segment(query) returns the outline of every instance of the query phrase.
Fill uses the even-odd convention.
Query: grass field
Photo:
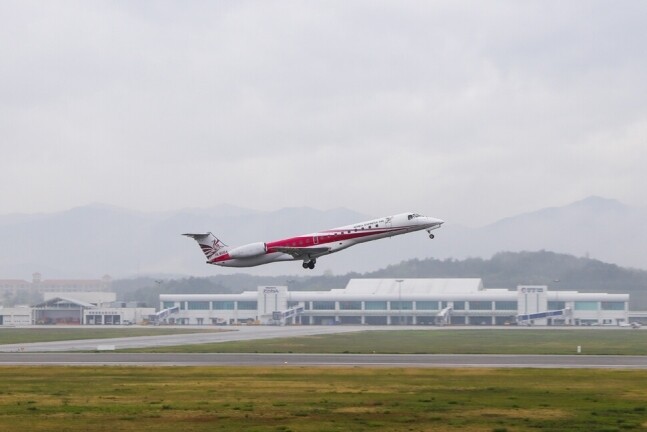
[[[562,330],[508,329],[458,330],[372,331],[353,333],[238,342],[231,342],[131,350],[139,352],[207,352],[236,353],[244,352],[273,353],[403,353],[455,354],[575,354],[577,345],[582,347],[582,354],[619,355],[647,355],[647,331],[626,329],[609,330],[595,329]]]
[[[124,337],[147,336],[197,333],[207,331],[219,331],[212,329],[208,330],[196,329],[191,330],[154,327],[146,328],[94,328],[80,327],[78,328],[29,328],[25,329],[15,328],[0,328],[0,344],[15,344],[35,342],[44,342],[70,340],[117,338]]]
[[[647,430],[647,373],[639,371],[515,369],[511,370],[485,369],[279,368],[196,367],[160,368],[138,367],[0,367],[0,430],[57,431],[239,431],[473,431],[504,432],[537,430],[602,432]]]

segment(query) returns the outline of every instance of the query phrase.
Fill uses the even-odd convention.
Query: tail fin
[[[211,259],[216,256],[226,252],[228,247],[221,241],[217,238],[210,232],[205,234],[182,234],[185,236],[193,238],[199,244],[207,259]]]

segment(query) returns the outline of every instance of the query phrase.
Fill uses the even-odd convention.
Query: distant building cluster
[[[629,294],[585,293],[574,291],[554,291],[545,286],[520,285],[515,289],[486,289],[479,278],[415,279],[352,279],[345,288],[326,291],[291,291],[285,286],[263,286],[237,294],[161,294],[159,311],[141,304],[119,302],[111,288],[111,280],[108,276],[95,280],[42,280],[40,273],[35,273],[32,281],[0,280],[0,292],[15,299],[26,292],[37,293],[38,300],[27,306],[0,307],[0,325],[9,326],[49,324],[94,325],[116,325],[142,323],[184,325],[236,325],[245,324],[278,325],[483,325],[491,326],[522,325],[552,326],[559,325],[626,325],[636,317],[647,318],[646,313],[628,311]]]
[[[84,292],[75,294],[73,298],[65,293],[47,293],[45,301],[31,306],[22,306],[6,308],[0,308],[0,325],[9,326],[36,325],[117,325],[143,323],[149,320],[150,316],[155,314],[155,308],[148,308],[135,302],[122,302],[116,301],[116,294],[111,292]]]
[[[110,276],[106,275],[99,279],[43,279],[40,272],[33,273],[31,281],[20,279],[0,279],[0,304],[9,305],[31,303],[35,300],[42,298],[42,295],[49,292],[69,293],[111,291],[112,280]]]
[[[112,279],[107,275],[99,279],[42,279],[41,273],[33,273],[32,281],[0,279],[0,295],[2,295],[3,305],[0,309],[0,325],[6,326],[66,324],[75,325],[117,325],[127,323],[139,323],[148,319],[149,315],[155,314],[155,308],[147,308],[135,303],[116,302],[116,293],[112,292]]]

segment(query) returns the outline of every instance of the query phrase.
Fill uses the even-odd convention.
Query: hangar
[[[116,325],[142,323],[148,322],[150,316],[155,316],[155,309],[146,307],[136,302],[116,302],[116,294],[109,292],[78,292],[72,297],[68,297],[61,293],[45,293],[46,300],[31,307],[0,308],[0,326],[17,326],[34,324],[39,325],[52,325],[56,324],[77,325]]]
[[[31,308],[23,306],[5,308],[5,307],[0,306],[0,326],[19,326],[30,325],[32,321],[31,320],[32,313]]]
[[[161,311],[169,311],[165,318],[168,323],[197,325],[250,323],[283,325],[288,324],[315,325],[340,324],[389,325],[507,325],[516,324],[539,325],[619,325],[627,322],[629,294],[583,293],[575,291],[552,291],[546,286],[521,285],[514,289],[486,289],[479,278],[447,278],[443,279],[351,279],[345,289],[334,289],[327,291],[290,291],[284,286],[261,286],[255,291],[248,291],[238,294],[160,294]]]

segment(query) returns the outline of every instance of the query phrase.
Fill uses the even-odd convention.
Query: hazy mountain
[[[211,275],[219,271],[233,271],[206,265],[204,256],[193,240],[183,237],[181,233],[212,231],[228,244],[235,245],[266,239],[273,239],[350,223],[367,217],[346,209],[323,211],[307,208],[292,208],[271,212],[261,212],[228,206],[220,206],[208,209],[187,209],[174,212],[151,213],[139,212],[101,204],[93,204],[61,212],[43,215],[13,215],[0,218],[0,278],[30,278],[33,272],[40,271],[45,278],[68,277],[99,277],[104,274],[119,277],[148,274],[178,274]],[[294,266],[278,265],[275,270],[278,274],[302,271],[298,263]]]
[[[248,269],[225,269],[204,264],[205,259],[193,241],[180,235],[186,232],[200,232],[211,231],[229,245],[237,245],[260,240],[270,240],[352,223],[379,215],[365,215],[343,208],[324,211],[303,207],[264,212],[224,205],[203,209],[186,209],[168,212],[139,212],[102,204],[94,204],[56,213],[31,215],[16,214],[0,216],[0,278],[29,278],[32,272],[40,271],[45,278],[64,277],[99,277],[106,273],[116,277],[158,274],[182,274],[199,276],[243,272],[270,275],[293,274],[304,275],[299,262],[280,263]],[[630,207],[613,200],[593,197],[563,207],[542,209],[536,212],[511,217],[481,228],[465,228],[448,221],[432,241],[422,232],[357,246],[319,260],[316,271],[304,272],[310,276],[330,270],[336,274],[351,272],[365,273],[412,258],[442,258],[489,257],[498,251],[546,250],[596,258],[603,261],[631,267],[647,268],[647,213],[643,210]]]
[[[475,229],[469,229],[448,225],[445,234],[451,244],[442,245],[446,256],[461,258],[470,256],[481,257],[488,257],[499,251],[547,250],[594,258],[623,266],[647,269],[647,211],[625,205],[615,200],[594,197],[590,197],[563,207],[547,208],[534,212],[503,219],[493,224]]]

